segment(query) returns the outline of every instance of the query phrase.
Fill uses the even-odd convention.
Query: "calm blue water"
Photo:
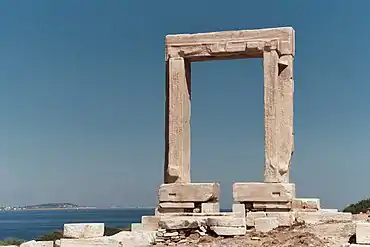
[[[13,237],[26,240],[30,240],[52,231],[63,229],[64,223],[85,223],[92,222],[104,223],[108,227],[125,227],[134,222],[140,222],[143,215],[154,215],[154,209],[113,209],[101,210],[89,209],[87,210],[45,211],[24,211],[4,212],[0,212],[0,239],[4,239]]]

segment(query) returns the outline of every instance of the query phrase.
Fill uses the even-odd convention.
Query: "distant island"
[[[76,209],[92,209],[96,207],[90,207],[80,206],[75,204],[69,203],[46,203],[44,204],[31,205],[21,206],[4,206],[0,207],[0,211],[12,211],[31,210],[57,210]]]

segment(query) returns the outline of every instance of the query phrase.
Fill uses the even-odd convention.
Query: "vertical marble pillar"
[[[289,55],[279,56],[276,50],[264,51],[264,111],[265,133],[265,157],[264,182],[289,183],[289,170],[294,149],[293,122],[293,56]]]
[[[190,183],[190,108],[191,100],[190,63],[182,58],[171,58],[167,61],[166,72],[166,149],[165,158],[164,183]]]

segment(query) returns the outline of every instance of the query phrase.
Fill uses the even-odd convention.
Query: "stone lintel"
[[[220,190],[219,183],[174,183],[172,184],[162,184],[159,189],[158,197],[160,202],[217,202],[219,198]]]
[[[277,28],[271,28],[244,30],[226,31],[202,33],[190,34],[184,34],[166,35],[166,60],[172,57],[183,57],[192,61],[198,61],[223,59],[263,57],[263,49],[275,49],[282,55],[294,55],[295,51],[295,30],[291,27],[281,27]]]
[[[234,201],[241,202],[253,202],[251,203],[260,202],[264,203],[269,202],[291,202],[294,197],[295,199],[295,184],[291,183],[266,183],[253,182],[249,183],[233,183],[233,195]]]

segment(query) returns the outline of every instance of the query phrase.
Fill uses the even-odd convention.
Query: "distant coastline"
[[[21,206],[6,206],[0,207],[0,211],[31,211],[44,210],[42,211],[51,210],[70,210],[89,209],[96,209],[96,207],[92,207],[80,206],[75,204],[69,203],[48,203],[44,204],[29,205]]]

